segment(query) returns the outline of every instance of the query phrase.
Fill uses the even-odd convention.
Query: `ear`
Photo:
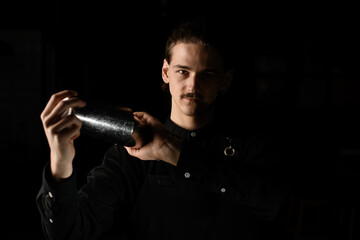
[[[226,93],[226,92],[230,86],[233,78],[233,71],[234,70],[230,69],[226,71],[224,75],[221,83],[220,90],[222,93]]]
[[[166,59],[165,58],[163,62],[162,73],[162,78],[164,82],[168,84],[169,83],[169,79],[168,75],[169,65]]]

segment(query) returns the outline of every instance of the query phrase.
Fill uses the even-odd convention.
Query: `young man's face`
[[[184,114],[188,116],[195,116],[200,115],[212,110],[212,106],[220,91],[226,90],[231,81],[231,75],[223,73],[222,60],[220,55],[214,50],[210,48],[206,48],[199,44],[189,43],[177,43],[172,50],[172,58],[169,64],[165,59],[163,64],[162,74],[164,82],[169,84],[169,88],[172,98],[172,114]]]

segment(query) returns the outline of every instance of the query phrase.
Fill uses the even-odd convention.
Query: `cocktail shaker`
[[[73,110],[75,116],[82,121],[82,127],[81,131],[90,136],[95,138],[109,142],[131,147],[137,145],[143,145],[143,143],[139,143],[134,139],[132,135],[137,127],[137,123],[134,118],[132,111],[120,107],[103,105],[98,105],[89,103],[84,108],[78,108]],[[137,137],[140,134],[136,134]]]

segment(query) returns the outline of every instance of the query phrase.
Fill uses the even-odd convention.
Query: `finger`
[[[57,134],[62,132],[66,129],[75,127],[76,128],[80,129],[82,125],[82,123],[76,116],[72,115],[65,118],[63,118],[51,127],[50,130],[52,134]]]
[[[139,119],[142,119],[145,112],[134,112],[133,115]]]
[[[72,141],[79,137],[80,135],[80,128],[76,127],[78,126],[74,126],[69,128],[64,129],[62,133],[65,140],[66,139],[70,139],[68,140]]]
[[[65,118],[60,121],[50,128],[48,130],[50,133],[50,139],[53,139],[57,141],[55,142],[61,143],[68,142],[75,139],[80,136],[81,122],[82,121],[78,120],[75,116],[70,116],[65,119]]]
[[[138,123],[142,122],[141,121],[140,117],[139,119],[135,114],[134,116],[134,120]]]
[[[139,120],[143,122],[147,122],[152,119],[153,119],[153,116],[146,112],[134,112],[134,116],[139,119]]]
[[[115,107],[117,108],[124,111],[132,112],[132,109],[128,107],[123,107],[117,106],[119,107]]]
[[[141,122],[142,123],[148,125],[155,126],[159,124],[160,122],[159,120],[148,113],[144,112],[140,112],[141,117],[142,115]]]
[[[57,104],[49,115],[45,117],[44,121],[45,125],[45,126],[49,126],[57,122],[62,118],[67,115],[63,113],[65,112],[71,108],[80,108],[85,106],[86,104],[86,102],[82,100],[75,97],[71,97],[73,98],[70,98],[65,101],[61,101]]]
[[[55,138],[58,143],[62,143],[72,141],[79,137],[80,135],[80,129],[78,126],[74,125],[71,126],[62,130],[61,133],[59,133],[55,135]]]
[[[86,102],[76,97],[71,97],[73,98],[66,98],[62,101],[59,102],[57,106],[53,109],[53,111],[56,115],[63,116],[64,114],[64,112],[66,112],[71,108],[80,108],[85,106],[86,104]],[[65,116],[67,116],[66,114]]]
[[[145,124],[146,122],[146,120],[142,117],[144,116],[144,112],[134,112],[133,115],[135,120],[140,124]]]
[[[77,96],[79,94],[75,91],[71,90],[66,90],[53,94],[41,114],[41,119],[42,119],[51,112],[58,102],[67,97]]]

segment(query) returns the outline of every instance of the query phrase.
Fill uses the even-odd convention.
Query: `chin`
[[[196,116],[200,115],[205,112],[206,112],[206,108],[204,108],[197,106],[190,106],[192,107],[187,106],[185,107],[183,107],[182,110],[183,113],[188,116]]]
[[[193,111],[186,109],[187,110],[182,110],[183,113],[188,116],[196,116],[197,115],[197,111]]]

